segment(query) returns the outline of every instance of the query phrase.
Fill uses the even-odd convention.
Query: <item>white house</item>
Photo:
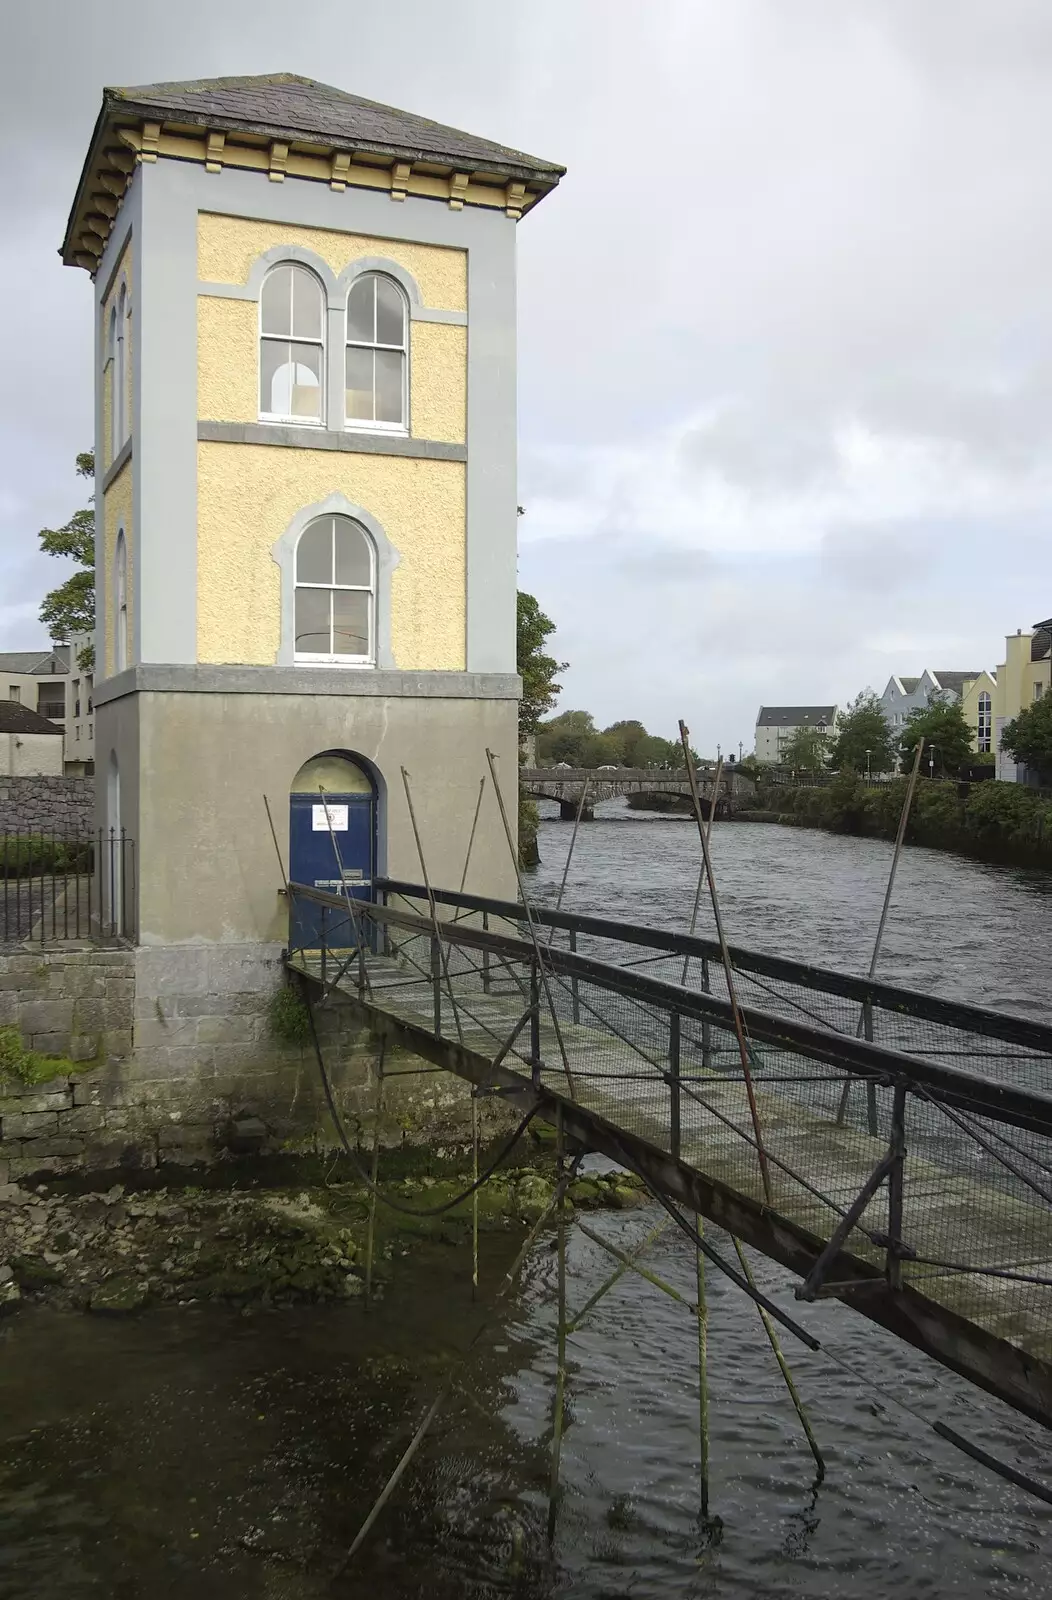
[[[783,760],[784,752],[797,733],[803,729],[816,729],[822,738],[830,740],[835,736],[837,713],[837,705],[819,706],[761,706],[757,717],[755,735],[755,755],[758,762],[765,764],[777,764]]]
[[[961,700],[969,684],[981,676],[982,669],[967,671],[946,670],[937,672],[926,668],[919,677],[891,676],[879,703],[893,735],[897,735],[907,721],[911,711],[926,709],[930,699],[952,702]]]
[[[63,730],[20,702],[9,699],[0,699],[0,777],[63,776]]]

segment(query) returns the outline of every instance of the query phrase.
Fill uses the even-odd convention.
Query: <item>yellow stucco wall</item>
[[[993,720],[997,706],[997,686],[991,674],[984,672],[964,685],[961,700],[961,710],[970,730],[973,750],[978,751],[978,727],[979,697],[984,691],[991,696],[991,733],[990,754],[994,751],[995,737]]]
[[[426,307],[467,311],[467,257],[463,250],[331,230],[311,229],[204,212],[198,215],[198,275],[201,281],[246,284],[252,263],[265,251],[279,245],[294,245],[313,251],[337,274],[361,256],[381,256],[396,262],[415,278]]]
[[[258,420],[258,307],[256,303],[208,296],[198,296],[198,417],[209,421],[252,422]],[[461,326],[414,321],[410,323],[410,424],[413,437],[451,443],[466,443],[467,328]],[[329,352],[329,359],[343,360],[342,348]],[[330,427],[341,428],[344,418],[327,419]]]
[[[376,518],[401,558],[391,577],[391,641],[395,667],[407,670],[465,670],[465,466],[461,463],[264,446],[199,442],[198,448],[198,559],[197,643],[200,662],[273,665],[280,643],[280,578],[270,550],[300,511],[338,491]]]
[[[127,293],[130,299],[132,284],[132,241],[130,236],[122,252],[110,289],[101,309],[102,344],[103,358],[102,448],[100,459],[104,467],[108,467],[113,460],[112,437],[114,362],[109,359],[109,322],[111,309],[118,304],[122,284],[126,285]],[[133,415],[132,354],[132,321],[129,315],[125,325],[125,380],[126,414],[130,434]]]
[[[126,576],[126,590],[129,620],[129,660],[134,658],[134,643],[132,632],[134,582],[133,561],[132,490],[132,462],[128,461],[103,495],[105,539],[104,562],[105,606],[105,677],[113,674],[116,664],[115,631],[115,586],[114,579],[116,542],[119,529],[124,528],[127,555]]]

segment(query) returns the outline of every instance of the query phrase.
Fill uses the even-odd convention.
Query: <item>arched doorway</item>
[[[310,759],[297,773],[290,790],[290,875],[292,882],[359,899],[370,900],[376,860],[376,787],[368,771],[352,757],[339,752],[326,752]],[[314,949],[320,942],[321,907],[300,899],[295,906],[292,933],[293,947]],[[354,917],[331,912],[326,915],[326,943],[331,947],[354,948]]]

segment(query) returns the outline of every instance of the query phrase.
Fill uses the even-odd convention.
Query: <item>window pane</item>
[[[373,351],[349,346],[346,351],[346,415],[350,419],[373,420]]]
[[[296,549],[296,580],[301,583],[331,584],[333,580],[332,563],[332,523],[328,517],[312,523],[302,534]]]
[[[374,289],[375,279],[369,275],[357,280],[351,289],[348,297],[347,340],[372,343],[374,339]]]
[[[265,339],[261,341],[260,364],[260,412],[288,415],[291,402],[291,373],[289,365],[290,346],[282,341]]]
[[[321,384],[322,351],[318,346],[299,344],[293,344],[290,348],[292,364],[291,374],[292,388],[290,414],[296,417],[315,419],[320,419],[322,413]]]
[[[371,596],[361,591],[345,590],[333,590],[334,655],[366,656],[370,655],[369,642],[369,619]]]
[[[404,301],[401,291],[388,279],[378,276],[376,284],[377,343],[402,346],[404,342]]]
[[[290,314],[291,304],[291,266],[278,266],[270,271],[264,281],[262,293],[262,331],[269,334],[290,335],[292,331]]]
[[[378,350],[376,354],[376,420],[400,425],[403,421],[403,387],[402,376],[405,357],[401,352]]]
[[[293,301],[292,308],[293,323],[291,328],[295,337],[308,339],[322,339],[322,307],[320,287],[312,273],[302,268],[292,268]]]
[[[337,584],[370,587],[372,579],[371,548],[367,536],[359,526],[349,518],[335,518],[335,580]]]
[[[295,653],[331,654],[330,615],[330,606],[332,591],[324,589],[297,589],[295,595]]]

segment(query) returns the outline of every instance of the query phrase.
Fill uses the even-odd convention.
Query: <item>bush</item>
[[[93,847],[89,841],[65,841],[42,835],[1,835],[0,840],[0,878],[18,878],[48,874],[59,875],[90,872],[92,868]]]
[[[0,1027],[0,1084],[4,1079],[27,1085],[43,1082],[58,1076],[67,1074],[73,1070],[73,1064],[69,1059],[61,1057],[50,1057],[26,1048],[19,1032],[14,1026]]]

